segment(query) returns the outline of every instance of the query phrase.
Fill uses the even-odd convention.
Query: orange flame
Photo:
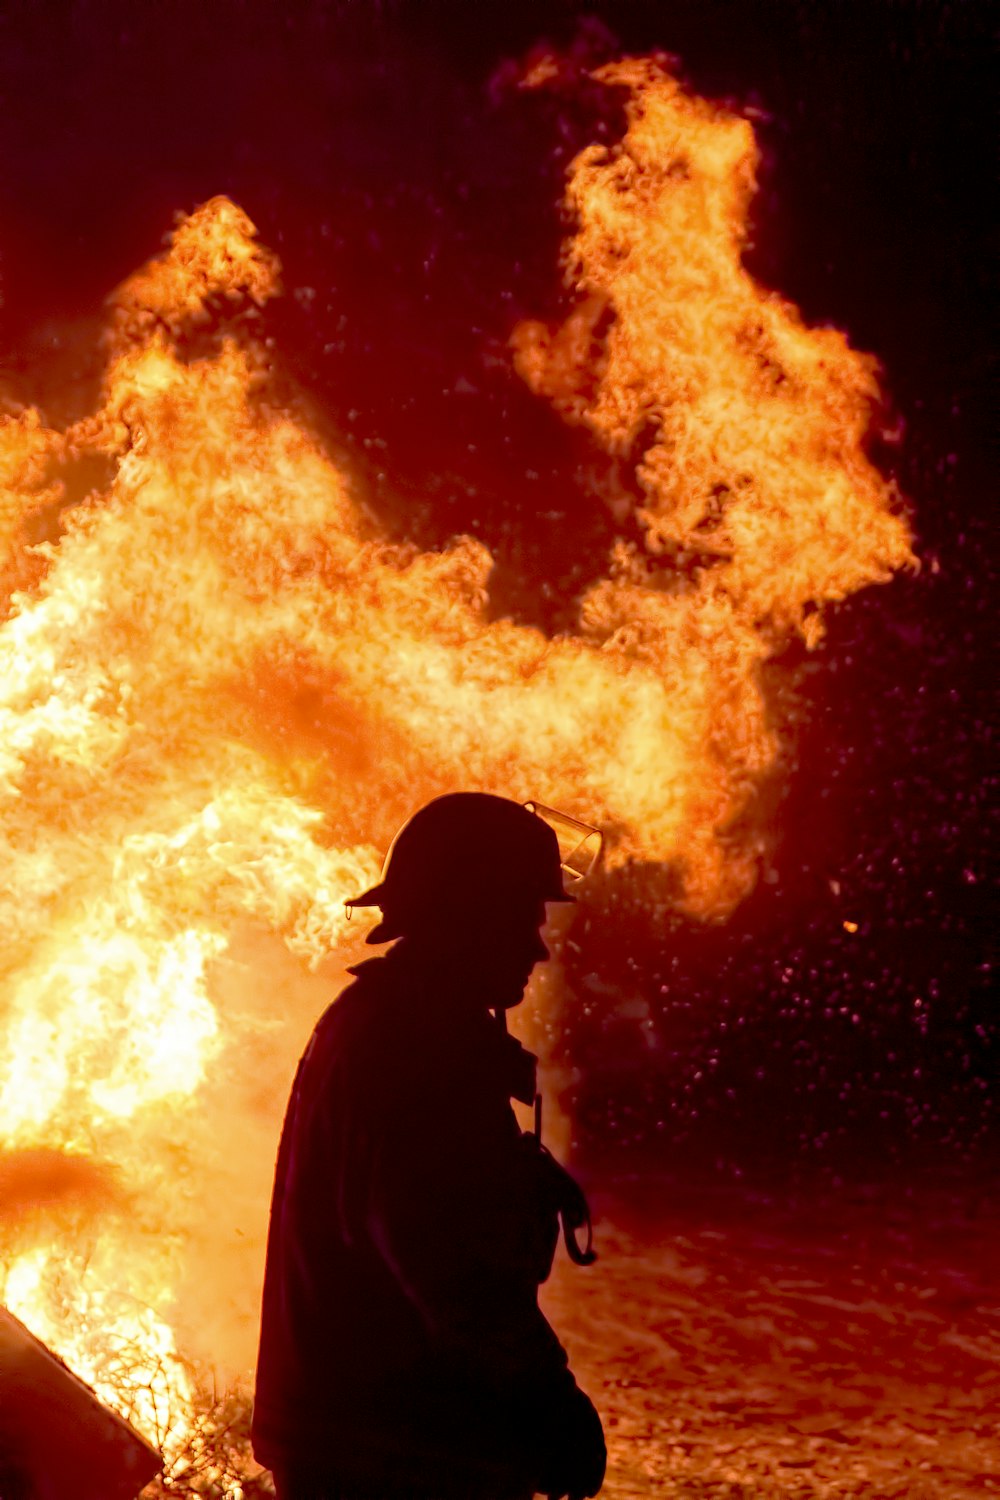
[[[0,1296],[84,1373],[99,1381],[110,1341],[146,1350],[131,1377],[118,1370],[101,1390],[162,1439],[161,1402],[178,1410],[171,1441],[184,1437],[185,1373],[172,1364],[176,1338],[239,1369],[250,1365],[274,1138],[293,1058],[348,940],[342,900],[372,881],[393,830],[414,807],[441,791],[470,786],[558,805],[608,829],[611,869],[635,858],[672,868],[676,902],[697,917],[723,917],[754,883],[763,833],[737,823],[777,753],[756,670],[787,631],[818,639],[821,607],[914,561],[891,491],[862,453],[878,398],[874,364],[832,329],[807,330],[789,304],[757,287],[740,263],[756,158],[750,125],[686,95],[656,64],[630,60],[598,75],[630,90],[629,131],[619,149],[589,148],[572,168],[570,275],[581,301],[559,331],[523,324],[514,338],[519,371],[618,461],[617,514],[632,509],[634,475],[646,553],[696,553],[701,564],[657,586],[636,549],[618,545],[605,578],[582,599],[577,630],[557,638],[487,615],[488,551],[465,536],[437,555],[384,544],[301,414],[275,401],[265,354],[241,323],[198,359],[180,352],[213,299],[262,302],[277,291],[278,268],[237,206],[215,198],[179,226],[168,249],[113,296],[100,410],[61,433],[28,409],[0,425],[0,556],[12,598],[0,636],[0,830],[8,874],[2,898],[8,944],[0,972],[0,1138],[9,1160],[40,1148],[115,1166],[117,1203],[6,1215]],[[59,541],[28,549],[30,519],[61,504],[52,463],[98,456],[108,465],[108,485],[64,513]]]
[[[712,572],[701,580],[703,592],[728,608],[739,623],[773,640],[775,631],[799,630],[812,646],[821,638],[820,608],[915,562],[893,490],[864,455],[864,442],[877,429],[879,396],[876,360],[851,349],[845,336],[833,328],[806,328],[793,305],[758,286],[742,264],[759,157],[750,123],[688,93],[652,59],[629,59],[597,70],[596,79],[628,90],[626,135],[618,147],[587,147],[571,167],[567,205],[578,227],[567,248],[567,282],[581,297],[565,324],[554,333],[538,323],[520,325],[514,341],[517,366],[532,388],[549,396],[570,421],[579,422],[637,480],[645,498],[637,513],[649,554],[686,550],[707,559]],[[624,483],[617,497],[620,510],[632,504]]]

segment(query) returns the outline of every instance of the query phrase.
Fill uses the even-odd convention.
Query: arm
[[[509,1106],[475,1088],[475,1080],[460,1086],[449,1113],[426,1103],[435,1093],[415,1080],[416,1088],[402,1082],[383,1111],[370,1159],[367,1232],[404,1291],[418,1309],[434,1342],[451,1356],[500,1387],[522,1382],[572,1385],[564,1350],[537,1306],[538,1254],[537,1196],[531,1193],[530,1169]]]

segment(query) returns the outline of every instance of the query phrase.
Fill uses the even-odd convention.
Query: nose
[[[537,932],[534,936],[533,942],[531,946],[531,954],[532,962],[535,963],[548,959],[550,955],[550,951],[542,938],[541,933]]]

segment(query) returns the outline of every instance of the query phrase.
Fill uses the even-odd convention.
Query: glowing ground
[[[982,1195],[840,1192],[793,1205],[746,1193],[678,1199],[670,1185],[644,1183],[640,1209],[608,1200],[597,1234],[603,1258],[586,1274],[561,1261],[545,1303],[564,1336],[581,1383],[593,1394],[605,1420],[610,1456],[605,1500],[636,1500],[640,1497],[865,1497],[870,1500],[954,1500],[1000,1492],[1000,1294],[996,1274],[996,1209]],[[658,1216],[649,1210],[655,1196],[668,1206]]]

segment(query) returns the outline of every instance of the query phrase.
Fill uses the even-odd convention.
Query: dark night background
[[[472,525],[496,553],[493,608],[556,630],[572,611],[573,595],[604,562],[606,514],[574,477],[578,440],[511,375],[505,340],[518,317],[559,315],[559,202],[566,163],[599,130],[614,138],[620,117],[604,92],[524,95],[487,87],[500,65],[544,39],[565,49],[587,16],[593,55],[664,49],[698,93],[756,107],[765,157],[749,262],[759,278],[879,356],[906,436],[891,462],[911,505],[922,571],[834,610],[822,652],[789,651],[783,674],[796,684],[796,762],[779,815],[782,839],[773,876],[724,928],[651,932],[630,902],[583,946],[607,983],[649,1006],[645,1016],[606,999],[586,1014],[584,974],[572,975],[580,1002],[563,1039],[580,1078],[572,1093],[582,1146],[626,1161],[679,1159],[723,1172],[979,1173],[994,1155],[997,1019],[989,987],[991,604],[998,568],[989,546],[994,498],[986,428],[993,163],[989,3],[720,0],[579,5],[549,0],[504,3],[105,4],[5,4],[0,12],[0,344],[8,387],[60,416],[85,403],[103,297],[157,248],[175,213],[222,192],[244,206],[283,262],[286,296],[266,314],[278,360],[354,458],[370,504],[388,527],[429,547]],[[549,514],[573,506],[572,541]]]

